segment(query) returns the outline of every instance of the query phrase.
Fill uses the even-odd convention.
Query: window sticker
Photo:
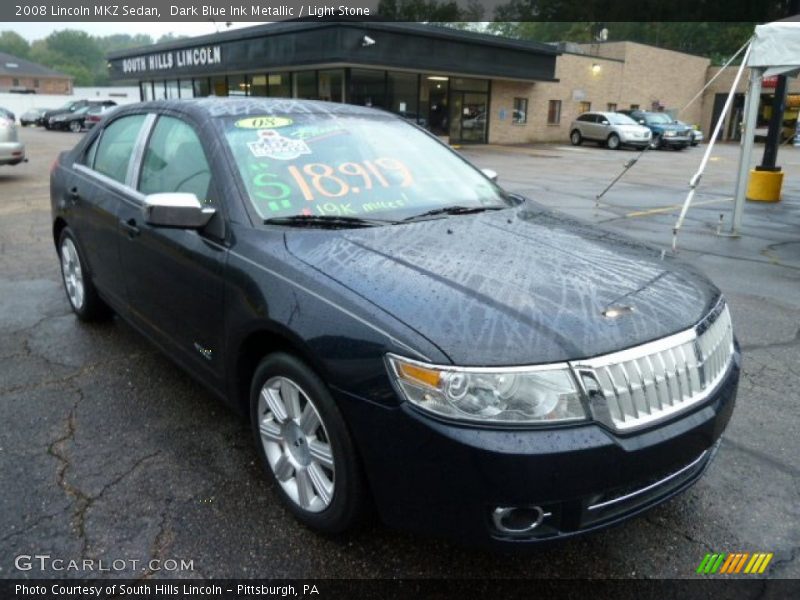
[[[302,155],[311,154],[311,150],[304,140],[294,140],[290,138],[282,136],[277,131],[270,129],[262,129],[257,131],[259,140],[247,143],[247,144],[253,156],[260,158],[272,158],[278,160],[290,160],[295,159]]]
[[[242,129],[267,129],[284,127],[293,124],[293,120],[285,117],[271,116],[259,116],[239,120],[234,123],[235,127]]]

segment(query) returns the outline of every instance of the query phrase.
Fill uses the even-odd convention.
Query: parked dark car
[[[43,108],[32,108],[25,112],[20,117],[20,123],[22,127],[31,126],[43,126],[44,122],[44,114],[51,109]]]
[[[50,129],[54,128],[54,121],[55,117],[68,113],[73,113],[85,107],[102,105],[109,106],[116,106],[117,102],[110,100],[92,100],[82,99],[68,102],[60,108],[49,110],[42,116],[45,128]]]
[[[639,110],[621,110],[617,112],[628,115],[638,123],[647,127],[651,130],[652,134],[651,148],[655,149],[670,148],[677,150],[681,150],[689,146],[692,140],[691,130],[689,126],[675,122],[669,114],[660,112],[647,112]]]
[[[364,107],[302,100],[212,98],[127,105],[118,109],[59,158],[51,174],[53,232],[68,300],[79,319],[90,320],[115,312],[156,343],[173,360],[249,417],[259,453],[279,495],[300,521],[322,532],[342,532],[358,522],[370,502],[389,524],[476,542],[514,544],[570,536],[621,521],[682,492],[698,479],[713,456],[734,407],[740,361],[727,306],[718,289],[692,267],[647,246],[550,211],[527,199],[508,193],[434,137],[394,115]]]
[[[84,123],[91,106],[85,106],[72,112],[57,114],[49,119],[49,123],[50,129],[66,131],[68,130],[76,133],[81,132],[84,128]]]

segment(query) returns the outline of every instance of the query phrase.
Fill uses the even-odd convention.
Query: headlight
[[[671,130],[664,132],[665,137],[673,137],[676,135],[676,131],[672,130]]]
[[[426,411],[450,418],[481,422],[523,424],[532,423],[547,424],[587,419],[577,386],[568,366],[521,367],[511,368],[460,368],[431,365],[388,354],[387,359],[391,377],[406,400]]]

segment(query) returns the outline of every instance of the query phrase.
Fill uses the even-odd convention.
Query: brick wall
[[[7,76],[0,76],[0,91],[7,91],[13,88],[22,88],[34,90],[38,93],[43,94],[72,94],[72,82],[70,78],[40,77],[37,78],[24,76],[17,77]],[[38,81],[38,86],[34,84]]]
[[[506,144],[540,142],[568,142],[570,124],[579,114],[582,101],[591,103],[591,110],[608,110],[608,104],[616,104],[619,110],[637,103],[642,109],[650,110],[656,101],[667,110],[680,110],[705,85],[709,59],[630,42],[601,43],[581,46],[588,54],[564,54],[558,57],[556,64],[556,82],[525,83],[495,80],[492,85],[490,132],[488,142]],[[528,122],[524,125],[515,125],[510,122],[514,96],[527,97],[529,101]],[[681,120],[702,125],[704,95],[678,116]],[[549,100],[561,100],[561,117],[558,124],[547,124]],[[506,121],[500,120],[500,111],[505,109]]]

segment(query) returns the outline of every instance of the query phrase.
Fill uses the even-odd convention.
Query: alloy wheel
[[[310,512],[320,512],[329,507],[332,501],[335,487],[335,470],[332,446],[319,412],[310,398],[297,383],[284,376],[276,376],[266,381],[259,394],[258,405],[259,433],[267,460],[276,479],[287,495],[298,507]]]
[[[76,310],[80,310],[83,306],[85,297],[85,291],[83,275],[79,257],[74,243],[69,237],[65,237],[61,246],[61,260],[62,274],[68,297],[71,303]]]

